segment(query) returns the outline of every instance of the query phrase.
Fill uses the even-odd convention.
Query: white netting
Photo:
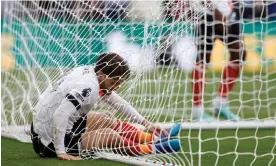
[[[181,165],[205,165],[209,157],[211,165],[221,165],[225,159],[232,165],[239,165],[243,163],[241,157],[248,157],[247,165],[257,163],[262,159],[266,160],[265,164],[272,164],[275,154],[276,73],[275,67],[276,53],[275,48],[276,22],[273,15],[269,15],[269,8],[274,2],[253,3],[241,2],[244,7],[241,11],[245,16],[246,10],[250,10],[248,17],[244,16],[239,21],[244,28],[245,42],[248,55],[234,89],[230,93],[229,102],[231,109],[241,117],[241,122],[232,122],[226,121],[207,123],[190,122],[193,108],[190,71],[191,73],[197,53],[195,39],[194,26],[202,15],[206,15],[209,10],[209,3],[203,5],[197,1],[190,3],[184,0],[180,1],[121,1],[86,1],[82,2],[68,1],[45,1],[17,2],[7,1],[3,2],[1,26],[1,49],[2,65],[1,78],[2,82],[1,89],[1,117],[2,135],[8,135],[22,141],[31,141],[28,134],[29,126],[32,121],[32,112],[40,94],[60,75],[69,68],[84,65],[93,64],[100,53],[108,51],[118,53],[126,59],[134,76],[131,80],[127,81],[120,91],[120,95],[128,101],[144,116],[153,122],[164,124],[175,122],[183,122],[182,127],[189,131],[183,131],[179,137],[183,141],[182,149],[174,155],[158,155],[128,158],[135,164],[140,164],[148,158],[155,161]],[[217,93],[219,84],[222,80],[222,68],[227,64],[228,52],[221,42],[215,41],[211,64],[207,73],[205,92],[203,99],[205,110],[212,114],[212,100]],[[108,157],[104,152],[99,154],[108,159],[117,160],[121,157]],[[258,129],[261,127],[274,128],[273,131]],[[208,128],[215,129],[206,133],[200,129]],[[243,128],[253,128],[253,130],[239,130]],[[247,141],[254,145],[246,147]],[[97,108],[104,109],[100,104]],[[264,142],[273,142],[268,145]],[[222,128],[233,129],[229,131]],[[120,160],[128,160],[126,157]]]

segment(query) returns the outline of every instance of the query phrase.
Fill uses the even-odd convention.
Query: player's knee
[[[103,111],[103,116],[106,118],[115,119],[115,118],[114,114],[110,113],[109,111],[105,111],[104,113]]]
[[[98,117],[102,124],[107,127],[111,128],[115,128],[116,124],[117,126],[117,121],[114,115],[107,111],[104,112],[103,111],[99,117]]]
[[[92,112],[87,115],[88,119],[87,121],[92,123],[91,129],[93,125],[94,126],[96,126],[92,124],[96,124],[97,124],[101,126],[101,128],[113,128],[113,126],[116,126],[116,119],[112,114],[105,112]]]
[[[88,118],[94,118],[100,120],[110,118],[112,117],[111,114],[110,114],[106,112],[91,112],[87,114]]]

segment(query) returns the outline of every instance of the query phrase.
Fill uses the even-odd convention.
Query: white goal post
[[[244,40],[247,57],[241,69],[240,77],[235,81],[235,86],[229,96],[229,105],[232,111],[241,117],[241,121],[231,121],[218,118],[213,122],[194,122],[191,115],[194,110],[191,86],[192,81],[191,76],[197,54],[197,42],[195,32],[195,27],[203,16],[221,1],[212,0],[213,5],[206,1],[204,5],[200,1],[182,0],[178,1],[124,0],[112,1],[105,0],[101,1],[2,1],[1,38],[1,135],[24,142],[30,142],[29,132],[33,114],[33,110],[40,94],[59,76],[70,68],[82,65],[93,65],[98,55],[104,52],[117,52],[128,62],[132,76],[121,88],[119,94],[133,105],[143,116],[166,129],[170,128],[175,123],[181,123],[183,132],[176,138],[187,141],[187,149],[183,149],[171,156],[162,155],[125,158],[117,155],[104,152],[97,154],[104,158],[139,165],[204,165],[203,161],[204,155],[215,155],[214,164],[219,166],[219,158],[229,155],[243,156],[248,155],[254,158],[251,164],[264,156],[272,156],[271,163],[275,157],[276,144],[262,154],[257,153],[258,142],[267,139],[272,139],[276,137],[270,130],[275,130],[276,126],[276,31],[276,16],[269,12],[270,8],[275,2],[271,1],[254,2],[240,1],[241,17],[239,21],[243,27]],[[216,39],[211,56],[211,62],[206,74],[203,102],[204,110],[211,115],[215,115],[212,105],[213,99],[217,93],[219,85],[222,81],[222,72],[229,60],[229,51],[223,43]],[[239,152],[238,145],[246,139],[258,140],[254,150],[249,152]],[[220,141],[233,139],[237,142],[231,152],[220,152]],[[218,149],[205,149],[205,143],[211,140]],[[239,136],[240,130],[253,130],[255,134],[248,131],[248,135]],[[207,134],[209,138],[204,138],[205,129],[216,134]],[[106,105],[98,104],[97,109],[106,110]],[[198,141],[198,148],[192,145],[194,140]],[[237,157],[232,161],[234,166],[239,161]],[[264,131],[264,135],[258,136],[259,131]]]

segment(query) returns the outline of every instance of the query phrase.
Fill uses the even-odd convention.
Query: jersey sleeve
[[[54,143],[55,149],[57,154],[61,154],[65,153],[64,136],[65,138],[66,129],[68,122],[69,117],[75,113],[76,111],[76,109],[72,103],[65,98],[64,98],[61,103],[59,107],[55,112],[53,115],[54,133]]]
[[[84,84],[79,82],[74,85],[73,85],[71,90],[66,94],[59,107],[55,112],[53,116],[53,119],[55,128],[54,135],[55,135],[54,142],[56,153],[59,154],[65,153],[64,139],[68,123],[68,119],[75,113],[83,106],[87,104],[93,104],[93,99],[97,96],[98,92],[96,87],[91,86],[91,84]]]
[[[91,97],[90,97],[92,90],[90,87],[82,86],[81,87],[77,87],[71,90],[66,96],[69,101],[75,106],[77,110],[81,108],[82,106],[90,103]]]
[[[70,117],[80,109],[83,105],[88,104],[89,104],[90,100],[90,95],[92,90],[91,87],[78,85],[67,94],[66,95],[62,101],[59,107],[55,112],[53,116],[53,120],[55,128],[54,139],[54,143],[57,155],[58,154],[66,153],[65,152],[64,139],[68,122],[69,117]]]
[[[145,120],[145,118],[137,112],[135,108],[132,107],[130,103],[129,103],[118,95],[117,93],[113,92],[109,95],[107,95],[102,98],[105,102],[114,108],[119,111],[119,113],[125,117],[130,119],[140,124],[143,124]]]

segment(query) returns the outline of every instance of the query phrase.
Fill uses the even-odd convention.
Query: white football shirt
[[[40,95],[39,100],[37,104],[34,109],[34,116],[33,120],[34,126],[34,130],[41,138],[41,142],[47,147],[55,138],[55,133],[61,133],[59,143],[55,143],[55,146],[57,153],[64,153],[64,134],[70,132],[72,128],[74,123],[81,117],[87,114],[96,103],[98,99],[99,85],[97,77],[92,66],[82,66],[73,69],[63,75],[59,78]],[[78,101],[79,105],[75,108],[73,104],[65,97],[68,95],[72,95]],[[66,110],[59,109],[63,102]],[[60,124],[54,124],[54,120],[55,120]],[[57,120],[52,116],[55,114],[56,116]],[[53,131],[55,129],[63,132]]]
[[[57,154],[66,153],[64,143],[65,134],[70,132],[75,122],[80,118],[87,114],[91,109],[99,100],[99,85],[97,77],[92,66],[82,66],[73,69],[60,77],[40,95],[39,100],[34,109],[34,119],[33,117],[34,130],[39,136],[44,146],[48,146],[53,140],[55,148]],[[101,99],[119,112],[123,116],[133,120],[135,122],[142,124],[146,121],[129,103],[114,92],[113,91],[110,95],[102,96]],[[70,98],[74,99],[74,103]]]

